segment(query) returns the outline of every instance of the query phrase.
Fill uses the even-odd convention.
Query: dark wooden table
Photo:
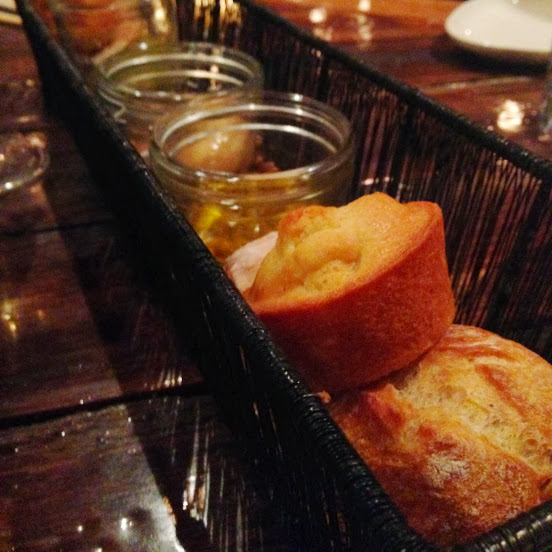
[[[44,180],[0,198],[0,551],[86,551],[123,552],[239,550],[264,548],[285,551],[277,523],[244,464],[241,451],[221,421],[196,369],[189,361],[168,318],[127,256],[123,234],[103,201],[71,137],[61,123],[44,112],[36,67],[23,32],[18,26],[0,25],[0,81],[1,89],[0,130],[42,131],[47,140],[51,163]]]
[[[279,526],[242,457],[240,449],[224,427],[195,367],[189,362],[167,315],[129,260],[123,235],[105,205],[73,141],[59,121],[44,112],[36,67],[23,32],[19,26],[2,24],[0,28],[0,129],[37,130],[45,134],[52,162],[44,178],[34,185],[0,198],[0,551],[129,551],[294,549],[281,535]],[[535,125],[544,79],[543,67],[511,66],[476,57],[456,48],[443,32],[444,19],[459,3],[454,0],[424,0],[422,11],[419,0],[379,0],[330,4],[275,0],[263,0],[272,9],[371,64],[547,159],[552,159],[551,144],[540,140]]]
[[[546,66],[515,64],[475,55],[456,46],[443,29],[445,21],[452,11],[461,4],[461,0],[343,0],[337,3],[326,0],[260,0],[263,4],[317,36],[326,40],[381,71],[420,90],[425,94],[545,159],[552,160],[552,143],[540,136],[537,121],[542,102]]]

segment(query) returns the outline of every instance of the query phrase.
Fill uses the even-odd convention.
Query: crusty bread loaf
[[[455,308],[445,255],[443,219],[439,206],[429,202],[401,203],[381,192],[360,198],[342,207],[311,206],[290,212],[279,224],[276,244],[261,263],[252,286],[243,292],[250,304],[313,390],[333,392],[364,385],[408,364],[425,352],[441,337],[453,320]]]
[[[518,344],[483,330],[467,326],[453,325],[435,347],[411,367],[396,373],[371,388],[334,397],[329,405],[331,414],[389,494],[406,516],[412,527],[429,540],[443,547],[467,540],[486,531],[547,499],[552,498],[552,366],[535,354]]]

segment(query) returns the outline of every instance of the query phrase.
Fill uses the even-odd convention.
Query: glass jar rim
[[[180,41],[158,43],[141,40],[104,59],[95,66],[93,80],[99,95],[108,103],[132,111],[133,115],[139,118],[150,119],[159,116],[160,105],[156,110],[155,102],[164,106],[175,106],[195,100],[183,98],[186,94],[168,90],[149,91],[119,83],[114,78],[116,74],[127,69],[150,63],[159,63],[165,60],[186,62],[215,63],[224,70],[225,67],[237,71],[244,79],[232,78],[236,83],[236,89],[245,90],[263,87],[263,73],[261,63],[250,55],[238,49],[205,41]],[[211,92],[199,92],[198,95],[225,95],[232,92],[227,90]],[[226,75],[221,71],[219,79],[229,81],[231,77]]]
[[[220,97],[199,98],[192,101],[185,106],[174,110],[157,119],[153,127],[149,150],[149,156],[155,173],[155,166],[159,167],[173,178],[179,180],[194,180],[198,182],[225,182],[234,183],[239,181],[259,184],[260,180],[269,184],[279,180],[294,179],[294,193],[288,189],[286,198],[290,199],[304,195],[307,188],[312,188],[313,176],[342,164],[354,155],[355,147],[354,131],[350,122],[344,114],[335,108],[311,97],[297,93],[268,90],[251,90],[226,94],[222,103]],[[171,133],[184,125],[179,123],[195,123],[208,114],[223,117],[238,114],[241,110],[254,111],[257,105],[260,110],[279,104],[285,104],[291,112],[316,119],[332,129],[334,135],[340,137],[340,143],[321,160],[291,169],[264,173],[260,172],[236,173],[188,167],[173,160],[163,149],[163,144]],[[184,184],[192,194],[207,198],[223,198],[229,195],[224,192]],[[251,195],[251,190],[244,186],[244,194]],[[209,111],[214,105],[219,107]],[[314,194],[319,190],[311,190]]]

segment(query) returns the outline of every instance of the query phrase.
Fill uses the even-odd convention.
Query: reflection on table
[[[336,45],[380,71],[421,90],[424,94],[546,159],[552,160],[552,145],[540,132],[537,119],[542,106],[545,77],[545,64],[525,64],[472,53],[457,46],[445,33],[445,20],[461,4],[461,0],[426,0],[423,4],[410,0],[350,0],[338,3],[321,0],[261,0],[263,4],[317,36]]]

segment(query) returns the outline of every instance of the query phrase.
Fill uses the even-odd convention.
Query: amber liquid
[[[308,175],[300,171],[279,173],[279,162],[268,158],[262,149],[262,141],[255,137],[253,141],[256,145],[250,159],[251,163],[243,168],[248,178],[241,178],[200,181],[197,185],[207,192],[219,195],[217,200],[207,199],[201,200],[188,194],[185,187],[177,184],[167,186],[173,194],[179,207],[214,256],[222,262],[236,250],[247,243],[276,229],[280,220],[286,213],[299,207],[313,204],[336,205],[344,202],[346,189],[352,178],[352,163],[335,167],[330,172]],[[231,155],[227,163],[236,169],[236,148],[243,152],[248,146],[237,148],[235,146],[226,151]],[[184,150],[180,150],[175,157],[188,160],[193,156]],[[224,166],[224,153],[220,151],[216,162],[220,171]]]

